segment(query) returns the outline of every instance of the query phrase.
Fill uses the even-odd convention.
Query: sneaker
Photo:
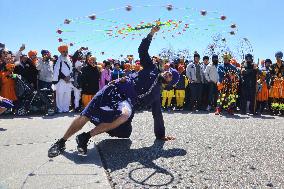
[[[87,132],[86,134],[85,132],[81,134],[76,137],[77,147],[77,151],[78,149],[79,154],[84,155],[88,154],[87,153],[87,148],[88,142],[90,138],[89,139]]]
[[[49,158],[53,158],[63,153],[66,148],[65,146],[65,142],[61,139],[59,140],[51,146],[51,147],[48,151],[48,156]]]
[[[249,114],[252,115],[257,115],[256,112],[254,112],[250,111]]]
[[[173,110],[175,111],[179,111],[179,107],[174,107]]]

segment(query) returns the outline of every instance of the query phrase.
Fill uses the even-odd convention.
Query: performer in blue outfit
[[[162,74],[157,65],[153,64],[152,60],[149,55],[148,50],[154,34],[159,31],[160,27],[154,26],[146,38],[143,39],[138,51],[139,51],[140,62],[143,68],[138,74],[138,76],[134,78],[123,77],[112,82],[99,91],[89,104],[83,111],[80,116],[75,119],[63,137],[56,142],[48,151],[48,156],[51,158],[55,157],[62,153],[65,149],[65,142],[74,134],[83,128],[84,125],[89,121],[96,125],[96,127],[87,133],[84,132],[76,137],[77,147],[79,153],[85,155],[87,152],[87,144],[90,138],[102,133],[107,132],[111,137],[129,138],[131,134],[132,130],[131,122],[134,115],[135,107],[143,105],[151,105],[154,122],[154,131],[156,138],[166,141],[176,139],[173,137],[165,136],[165,131],[164,122],[161,110],[160,95],[162,83],[169,84],[177,83],[179,79],[178,71],[174,70],[170,72],[163,72]]]

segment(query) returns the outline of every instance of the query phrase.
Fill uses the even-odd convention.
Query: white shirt
[[[60,66],[61,62],[62,64],[61,71],[66,77],[71,75],[72,71],[72,64],[69,58],[61,56],[60,56],[57,61],[54,68],[53,81],[58,81]],[[68,67],[69,65],[69,69]]]

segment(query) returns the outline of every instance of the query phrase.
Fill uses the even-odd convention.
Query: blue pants
[[[190,105],[191,107],[189,108],[193,108],[194,104],[196,104],[198,109],[201,107],[202,101],[201,103],[202,99],[202,91],[203,87],[202,83],[192,83],[189,85],[190,91]]]
[[[215,83],[211,82],[209,82],[208,85],[209,85],[209,89],[208,100],[210,106],[216,106],[217,104],[217,93],[218,95],[217,85]]]

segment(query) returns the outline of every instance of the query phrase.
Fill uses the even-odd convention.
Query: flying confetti
[[[215,11],[203,10],[199,10],[189,7],[177,7],[171,4],[166,5],[147,5],[139,6],[129,5],[119,8],[115,8],[100,12],[95,12],[86,16],[74,18],[66,18],[58,27],[56,31],[58,42],[77,48],[81,46],[92,46],[98,52],[112,52],[118,49],[128,52],[137,51],[137,47],[141,41],[141,39],[147,35],[153,26],[160,26],[160,31],[158,35],[153,38],[158,41],[161,48],[166,46],[169,42],[173,40],[174,45],[179,48],[186,45],[187,47],[199,43],[210,40],[212,35],[219,33],[226,37],[231,36],[236,34],[238,30],[237,24],[232,22],[224,15]],[[124,52],[118,52],[119,55]]]

